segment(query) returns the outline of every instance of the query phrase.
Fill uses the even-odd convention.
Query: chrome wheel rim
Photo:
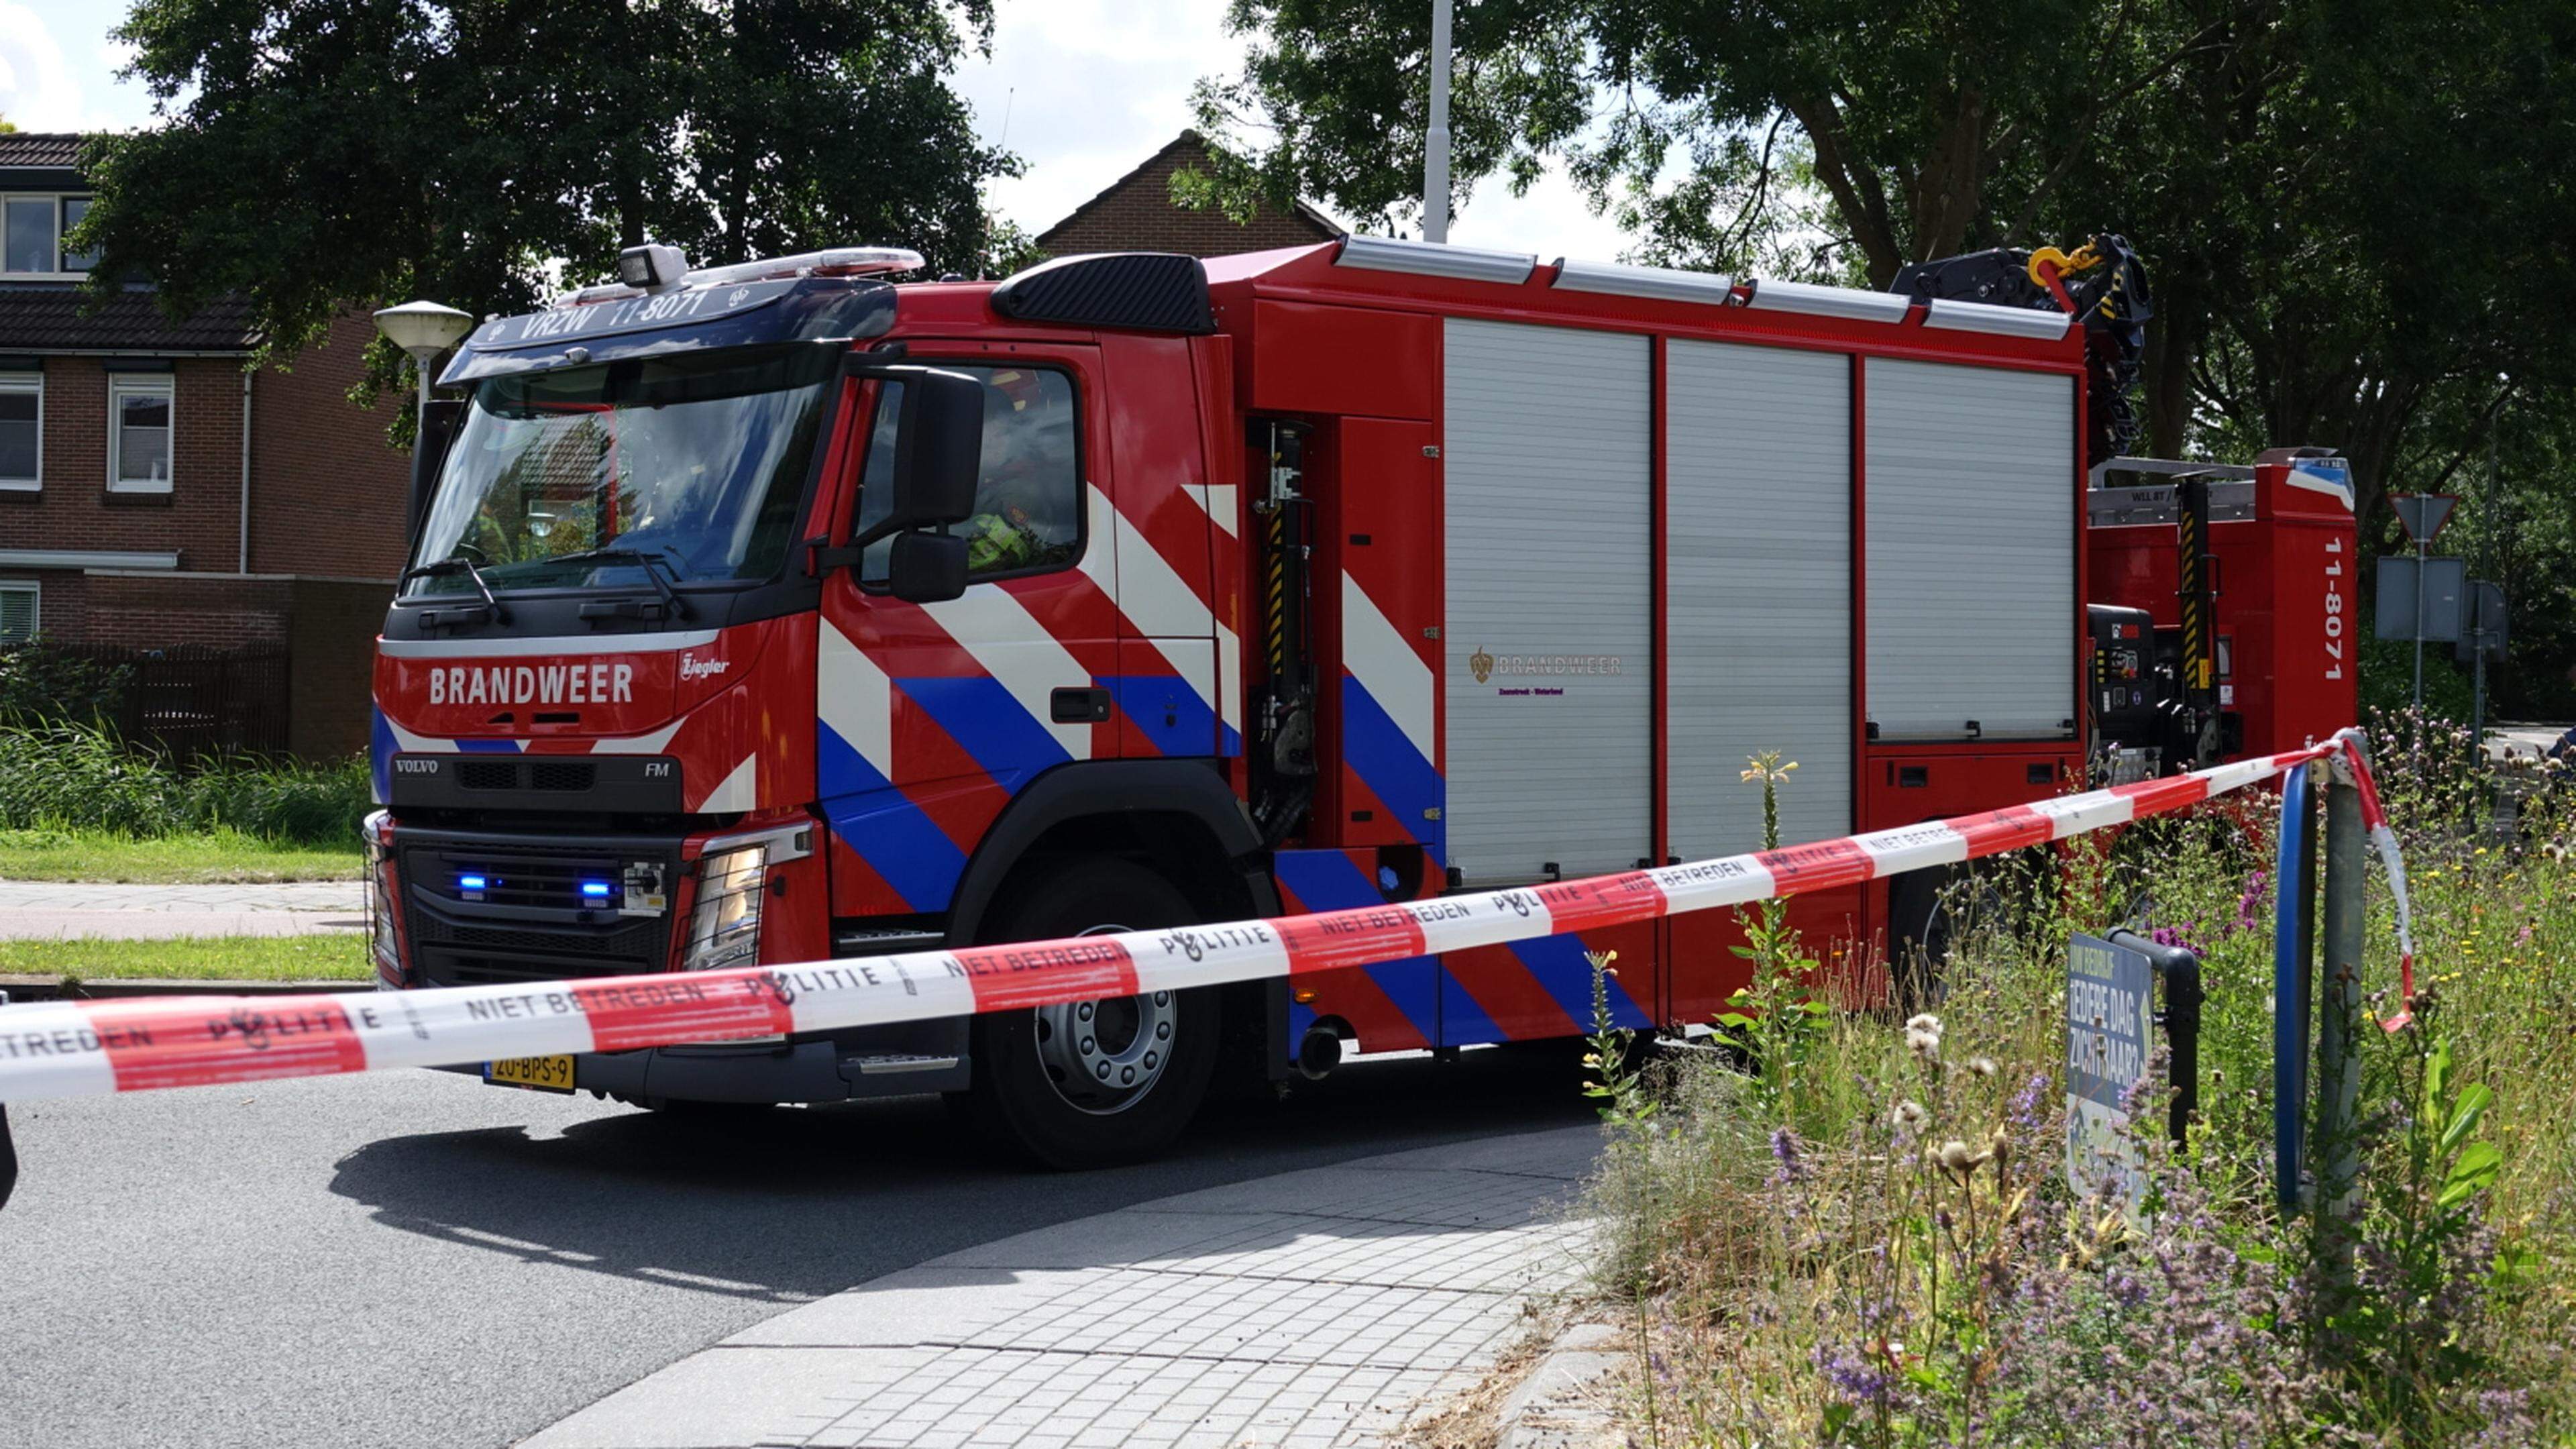
[[[1114,1115],[1144,1099],[1168,1069],[1179,1026],[1176,993],[1167,991],[1036,1008],[1031,1015],[1039,1059],[1051,1086],[1067,1105],[1091,1115]],[[1081,934],[1125,931],[1123,926],[1103,925]]]

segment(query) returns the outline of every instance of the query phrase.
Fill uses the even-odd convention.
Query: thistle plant
[[[1715,1039],[1747,1057],[1757,1100],[1771,1121],[1789,1122],[1795,1118],[1804,1070],[1831,1007],[1814,992],[1819,963],[1803,952],[1798,933],[1788,925],[1786,902],[1776,896],[1734,913],[1746,940],[1731,950],[1752,965],[1750,980],[1729,996],[1727,1010],[1714,1019]],[[1779,848],[1779,793],[1798,766],[1773,751],[1751,756],[1740,780],[1762,791],[1763,849]]]

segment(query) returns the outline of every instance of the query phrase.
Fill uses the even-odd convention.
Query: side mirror
[[[904,393],[897,429],[888,513],[853,541],[861,548],[886,535],[962,522],[972,516],[979,477],[985,387],[971,375],[927,368],[906,368],[886,373],[902,382]]]
[[[407,545],[415,546],[435,486],[463,418],[466,402],[455,399],[439,399],[429,402],[419,418],[408,493],[405,537]]]
[[[959,598],[966,589],[968,566],[968,540],[961,536],[913,532],[896,534],[889,547],[887,586],[895,598],[914,603],[942,602]]]

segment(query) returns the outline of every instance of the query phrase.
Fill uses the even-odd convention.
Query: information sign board
[[[2123,1104],[2144,1076],[2152,1037],[2154,967],[2145,952],[2078,932],[2071,937],[2068,963],[2066,1061],[2068,1129],[2065,1174],[2070,1188],[2083,1197],[2108,1185],[2133,1220],[2138,1218],[2146,1184]]]

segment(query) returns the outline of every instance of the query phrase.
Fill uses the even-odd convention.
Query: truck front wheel
[[[974,1082],[967,1106],[983,1127],[1051,1168],[1078,1169],[1135,1161],[1159,1154],[1181,1134],[1201,1104],[1218,1054],[1219,1010],[1216,990],[1169,991],[977,1016],[970,1035]],[[1146,868],[1119,859],[1092,859],[1052,867],[1013,896],[986,935],[992,941],[1041,940],[1190,923],[1200,918],[1183,893]]]

